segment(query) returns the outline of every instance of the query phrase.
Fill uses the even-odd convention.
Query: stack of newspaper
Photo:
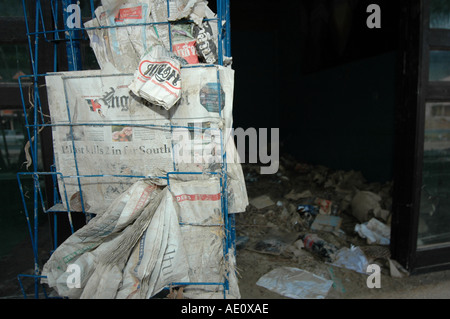
[[[174,282],[183,283],[185,295],[191,298],[239,298],[233,247],[227,239],[227,214],[245,212],[248,201],[244,177],[232,135],[234,72],[230,66],[217,65],[217,44],[209,34],[217,32],[217,21],[207,21],[214,15],[203,0],[140,0],[124,1],[102,0],[102,6],[96,9],[96,18],[86,23],[92,47],[101,66],[101,70],[58,72],[45,75],[52,127],[56,171],[62,204],[69,210],[73,210],[70,199],[75,197],[80,199],[85,212],[96,215],[88,224],[76,232],[57,248],[43,269],[43,281],[63,296],[74,298],[149,298]],[[173,21],[187,18],[185,27],[172,27],[167,24],[145,24],[149,22]],[[229,285],[191,285],[187,283],[225,282]],[[177,43],[186,49],[172,50]],[[71,269],[78,269],[79,273],[70,273]],[[176,97],[167,90],[177,92]]]

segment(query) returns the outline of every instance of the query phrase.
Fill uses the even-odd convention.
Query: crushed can
[[[317,206],[311,205],[298,205],[297,207],[297,211],[302,219],[306,221],[307,222],[310,227],[315,218],[319,212],[319,208]]]
[[[338,249],[335,245],[327,242],[315,234],[307,234],[302,238],[305,249],[325,259],[326,261],[331,262],[333,261],[336,253],[337,253]]]

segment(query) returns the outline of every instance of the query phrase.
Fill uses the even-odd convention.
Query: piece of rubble
[[[251,199],[250,199],[249,203],[258,209],[262,209],[276,204],[275,203],[268,195],[262,195],[255,198]]]
[[[342,223],[342,218],[338,216],[328,215],[322,214],[318,214],[311,225],[311,230],[318,231],[324,231],[331,232],[338,231]]]
[[[408,272],[395,260],[388,258],[389,263],[390,273],[391,277],[400,278],[404,278],[402,277],[408,276]]]
[[[389,215],[389,211],[383,209],[380,205],[382,198],[378,194],[368,191],[358,191],[351,202],[352,214],[355,217],[362,223],[367,222],[372,217],[377,217],[386,220]]]
[[[261,253],[273,255],[280,255],[297,239],[298,235],[297,233],[285,233],[277,231],[270,231],[269,233],[265,234],[264,239],[258,241],[252,246],[247,249],[254,251]]]
[[[327,215],[331,214],[332,205],[332,201],[330,200],[325,199],[321,198],[316,198],[315,200],[315,204],[319,206],[319,213],[322,214],[327,214]]]
[[[310,190],[306,190],[300,193],[295,192],[293,188],[289,193],[284,196],[285,199],[288,199],[296,201],[297,200],[312,197],[313,195]]]

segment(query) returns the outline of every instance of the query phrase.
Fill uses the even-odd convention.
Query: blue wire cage
[[[87,35],[88,27],[67,25],[69,10],[64,9],[74,5],[83,5],[84,16],[95,17],[95,9],[99,4],[100,0],[37,0],[31,6],[29,1],[22,0],[32,69],[32,74],[21,76],[19,80],[19,85],[23,80],[33,81],[33,90],[29,99],[33,101],[31,109],[26,106],[25,100],[26,92],[21,91],[21,95],[27,135],[29,143],[30,171],[17,173],[17,177],[33,251],[34,265],[34,274],[19,274],[18,278],[24,297],[28,298],[22,280],[26,278],[34,281],[34,298],[49,297],[44,287],[40,282],[43,277],[41,273],[42,269],[41,258],[38,253],[39,239],[39,215],[52,213],[53,244],[52,251],[58,247],[58,215],[67,214],[71,234],[77,230],[72,221],[69,200],[65,184],[66,179],[78,180],[79,191],[81,202],[81,209],[88,223],[90,217],[83,204],[81,178],[100,177],[112,177],[136,179],[145,178],[150,176],[124,175],[107,175],[101,173],[97,175],[82,175],[76,166],[76,175],[66,176],[60,172],[56,171],[55,165],[51,165],[49,171],[44,171],[40,169],[38,152],[40,133],[44,128],[53,127],[60,124],[52,124],[44,114],[40,91],[40,80],[50,72],[83,70],[89,67],[85,65],[81,46],[83,42],[90,41]],[[227,179],[226,154],[222,151],[222,157],[223,163],[220,172],[206,172],[207,174],[218,175],[221,188],[221,202],[224,232],[226,235],[223,242],[224,258],[227,258],[230,248],[234,247],[235,234],[234,223],[234,214],[229,214],[227,195],[228,190]],[[216,17],[209,20],[216,20],[218,27],[217,43],[218,47],[218,65],[224,65],[223,56],[231,57],[230,40],[230,7],[229,0],[216,0]],[[46,59],[50,57],[38,55],[42,45],[53,47],[53,70],[38,70],[39,59]],[[224,297],[229,288],[228,278],[225,274],[222,282],[182,282],[172,283],[173,286],[194,285],[218,285],[223,287]],[[42,181],[44,177],[51,180],[53,185],[53,203],[48,203],[45,199],[42,188]],[[22,179],[33,179],[32,208],[27,208],[25,192]],[[156,178],[165,179],[170,188],[170,178],[175,175],[188,174],[196,175],[205,173],[179,171],[174,163],[174,171]],[[170,31],[173,22],[163,22],[143,23],[124,26],[145,26],[160,23],[166,23]],[[67,69],[62,71],[60,65],[61,58],[66,61]],[[77,152],[73,143],[74,163],[77,165]],[[72,138],[72,143],[74,140],[71,121],[66,125],[71,128]],[[65,54],[61,54],[61,43],[65,48]],[[170,47],[172,48],[171,32],[169,32]],[[222,98],[218,89],[219,106]],[[213,68],[217,65],[207,65],[201,65]],[[184,126],[188,129],[196,129],[196,127]],[[123,123],[115,123],[107,125],[122,125]],[[217,80],[219,83],[219,73],[217,69]],[[167,0],[167,7],[169,12],[169,0]],[[102,123],[94,124],[88,125],[106,125]],[[196,67],[196,65],[188,65],[187,67]],[[47,13],[51,14],[50,20]],[[63,182],[58,184],[58,180]]]

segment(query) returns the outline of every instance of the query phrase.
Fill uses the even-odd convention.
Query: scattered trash
[[[259,286],[263,287],[286,297],[297,299],[324,299],[327,295],[333,283],[334,282],[304,270],[292,267],[279,267],[262,276],[256,283]]]
[[[223,65],[218,51],[219,25],[222,21],[208,8],[206,0],[148,0],[136,1],[102,0],[92,20],[84,22],[100,70],[56,72],[45,76],[52,123],[59,127],[54,130],[54,150],[63,150],[55,155],[55,170],[65,175],[75,167],[86,173],[98,171],[98,176],[75,183],[65,183],[64,189],[69,195],[73,207],[83,206],[97,215],[91,221],[72,235],[54,251],[42,270],[42,283],[46,283],[61,296],[73,298],[151,298],[169,286],[171,298],[241,298],[236,276],[234,248],[225,245],[224,239],[228,230],[223,214],[245,211],[248,201],[243,173],[236,157],[227,157],[226,189],[219,178],[204,174],[193,176],[171,176],[171,180],[157,177],[148,180],[140,177],[163,176],[168,172],[215,172],[223,167],[221,154],[235,154],[231,134],[234,78],[234,70]],[[82,272],[80,286],[72,290],[67,279],[71,274],[65,270],[70,266],[78,266]],[[70,123],[120,123],[115,125],[95,126],[67,126],[66,113],[72,114]],[[220,283],[216,285],[183,285],[172,290],[173,282],[196,283]],[[70,156],[59,143],[73,145]],[[201,62],[215,65],[199,65],[194,68],[180,67]],[[73,190],[83,187],[82,197]],[[226,277],[228,285],[219,285]],[[239,244],[248,242],[247,236]],[[224,145],[219,153],[218,145]],[[137,182],[128,176],[139,178]],[[224,194],[227,198],[225,211]]]
[[[249,248],[251,250],[256,251],[260,253],[275,255],[281,255],[286,249],[290,245],[297,239],[298,235],[297,233],[280,233],[276,231],[270,231],[263,239],[255,243],[253,247]]]
[[[324,199],[320,198],[316,198],[315,203],[319,208],[319,213],[322,214],[327,214],[327,215],[331,214],[332,202],[329,200]]]
[[[370,218],[375,217],[380,218],[386,221],[390,213],[388,210],[383,209],[380,205],[381,200],[382,200],[381,196],[369,191],[359,191],[353,198],[351,205],[352,209],[352,214],[362,223],[367,222]]]
[[[342,218],[338,216],[326,215],[322,214],[318,214],[311,225],[311,230],[318,231],[326,231],[331,232],[338,231],[340,227],[342,222]]]
[[[363,252],[360,248],[352,245],[350,248],[345,247],[338,250],[332,263],[332,265],[349,269],[353,270],[359,273],[366,274],[366,270],[369,263],[367,258]]]
[[[390,227],[375,218],[371,218],[369,222],[364,223],[355,225],[355,230],[362,238],[366,238],[368,244],[372,244],[389,245],[390,243]]]
[[[297,210],[299,214],[302,218],[308,225],[310,227],[314,221],[319,212],[319,210],[317,206],[311,205],[299,205],[297,208]]]
[[[391,277],[400,278],[404,278],[402,277],[408,276],[408,272],[396,261],[392,259],[388,258],[389,266],[390,273]]]
[[[301,215],[306,213],[310,213],[312,215],[316,216],[319,212],[319,210],[317,206],[311,205],[298,205],[297,210]]]
[[[338,251],[338,248],[332,244],[327,242],[315,234],[308,234],[303,237],[304,247],[307,250],[312,252],[325,259],[326,261],[331,262],[334,260],[336,252]]]
[[[235,245],[237,250],[239,250],[245,247],[245,246],[248,242],[249,241],[249,237],[247,236],[238,236],[235,241]]]

